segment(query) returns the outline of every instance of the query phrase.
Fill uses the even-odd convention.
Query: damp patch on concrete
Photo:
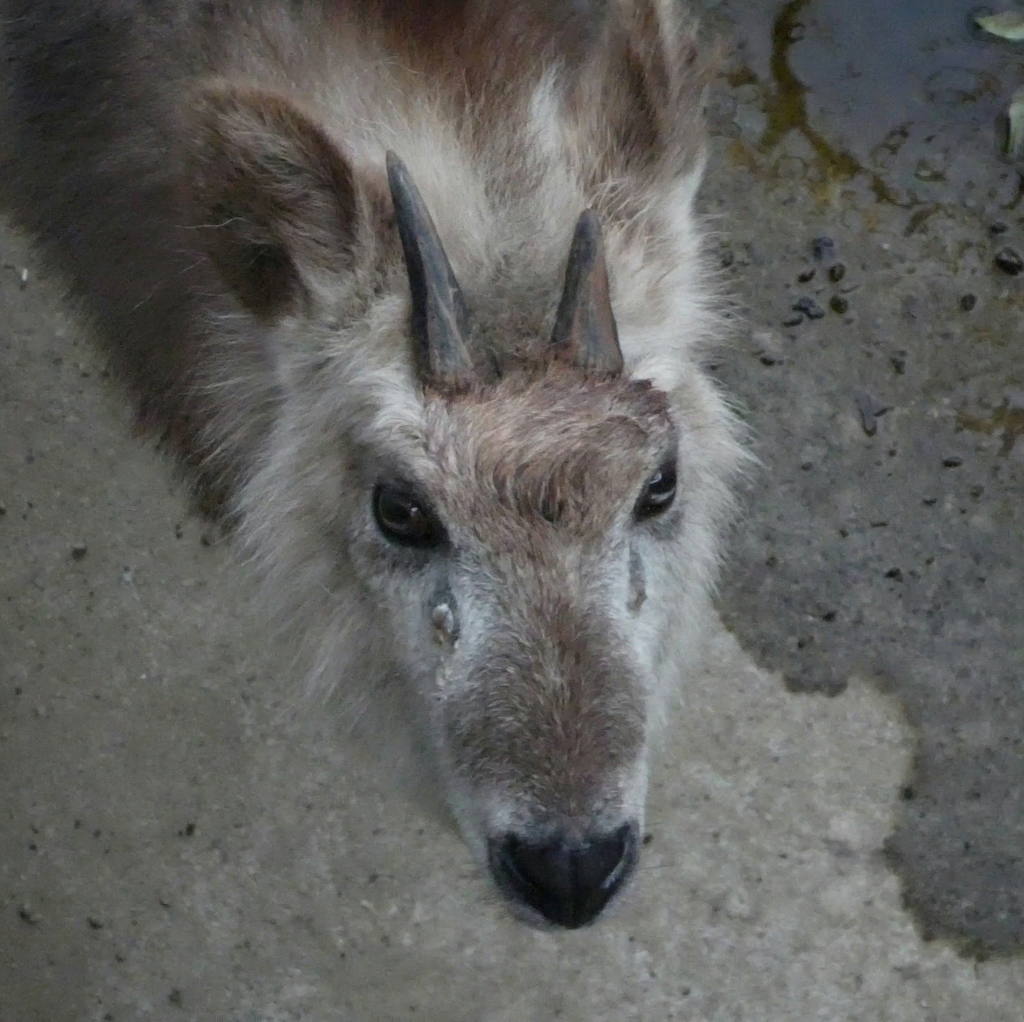
[[[723,273],[736,294],[737,350],[719,372],[744,404],[766,470],[752,483],[721,603],[728,625],[760,663],[782,671],[791,691],[838,695],[856,673],[899,698],[919,746],[887,852],[921,932],[980,956],[1017,953],[1024,942],[1024,623],[1018,591],[1024,572],[1022,417],[1024,413],[1024,295],[1018,266],[1024,247],[1019,168],[1002,156],[995,127],[999,111],[1021,78],[1024,49],[979,35],[963,3],[846,4],[825,0],[762,4],[737,0],[713,5],[712,22],[736,41],[730,75],[710,101],[717,159],[704,200],[720,231]]]

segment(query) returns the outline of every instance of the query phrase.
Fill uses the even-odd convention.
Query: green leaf
[[[980,28],[989,33],[1010,41],[1024,41],[1024,12],[1016,11],[1008,11],[993,15],[976,17],[975,22]]]

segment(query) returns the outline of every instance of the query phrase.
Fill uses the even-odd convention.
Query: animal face
[[[648,385],[618,380],[591,381],[574,369],[555,369],[536,378],[515,377],[461,396],[431,395],[424,405],[422,446],[383,460],[363,485],[364,505],[349,539],[354,565],[393,631],[395,649],[416,692],[455,815],[469,844],[518,908],[568,927],[589,922],[628,876],[637,859],[643,818],[648,740],[664,616],[653,609],[668,595],[664,564],[681,532],[686,502],[680,495],[678,441],[665,396]]]

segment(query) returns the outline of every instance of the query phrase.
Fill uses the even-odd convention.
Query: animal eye
[[[417,495],[396,485],[385,483],[378,483],[374,490],[372,504],[375,521],[382,534],[390,541],[401,546],[421,548],[431,548],[439,546],[445,541],[446,535],[443,527],[430,507]]]
[[[634,515],[637,520],[649,519],[665,512],[672,504],[675,498],[677,489],[677,468],[674,460],[669,460],[662,464],[658,470],[649,478],[634,510]]]

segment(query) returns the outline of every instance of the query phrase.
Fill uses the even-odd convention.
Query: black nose
[[[638,847],[636,827],[626,823],[611,834],[595,835],[581,842],[570,841],[561,836],[541,843],[531,843],[511,833],[490,842],[491,868],[500,887],[510,896],[534,909],[550,922],[570,929],[580,927],[594,920],[628,877],[636,863]]]

